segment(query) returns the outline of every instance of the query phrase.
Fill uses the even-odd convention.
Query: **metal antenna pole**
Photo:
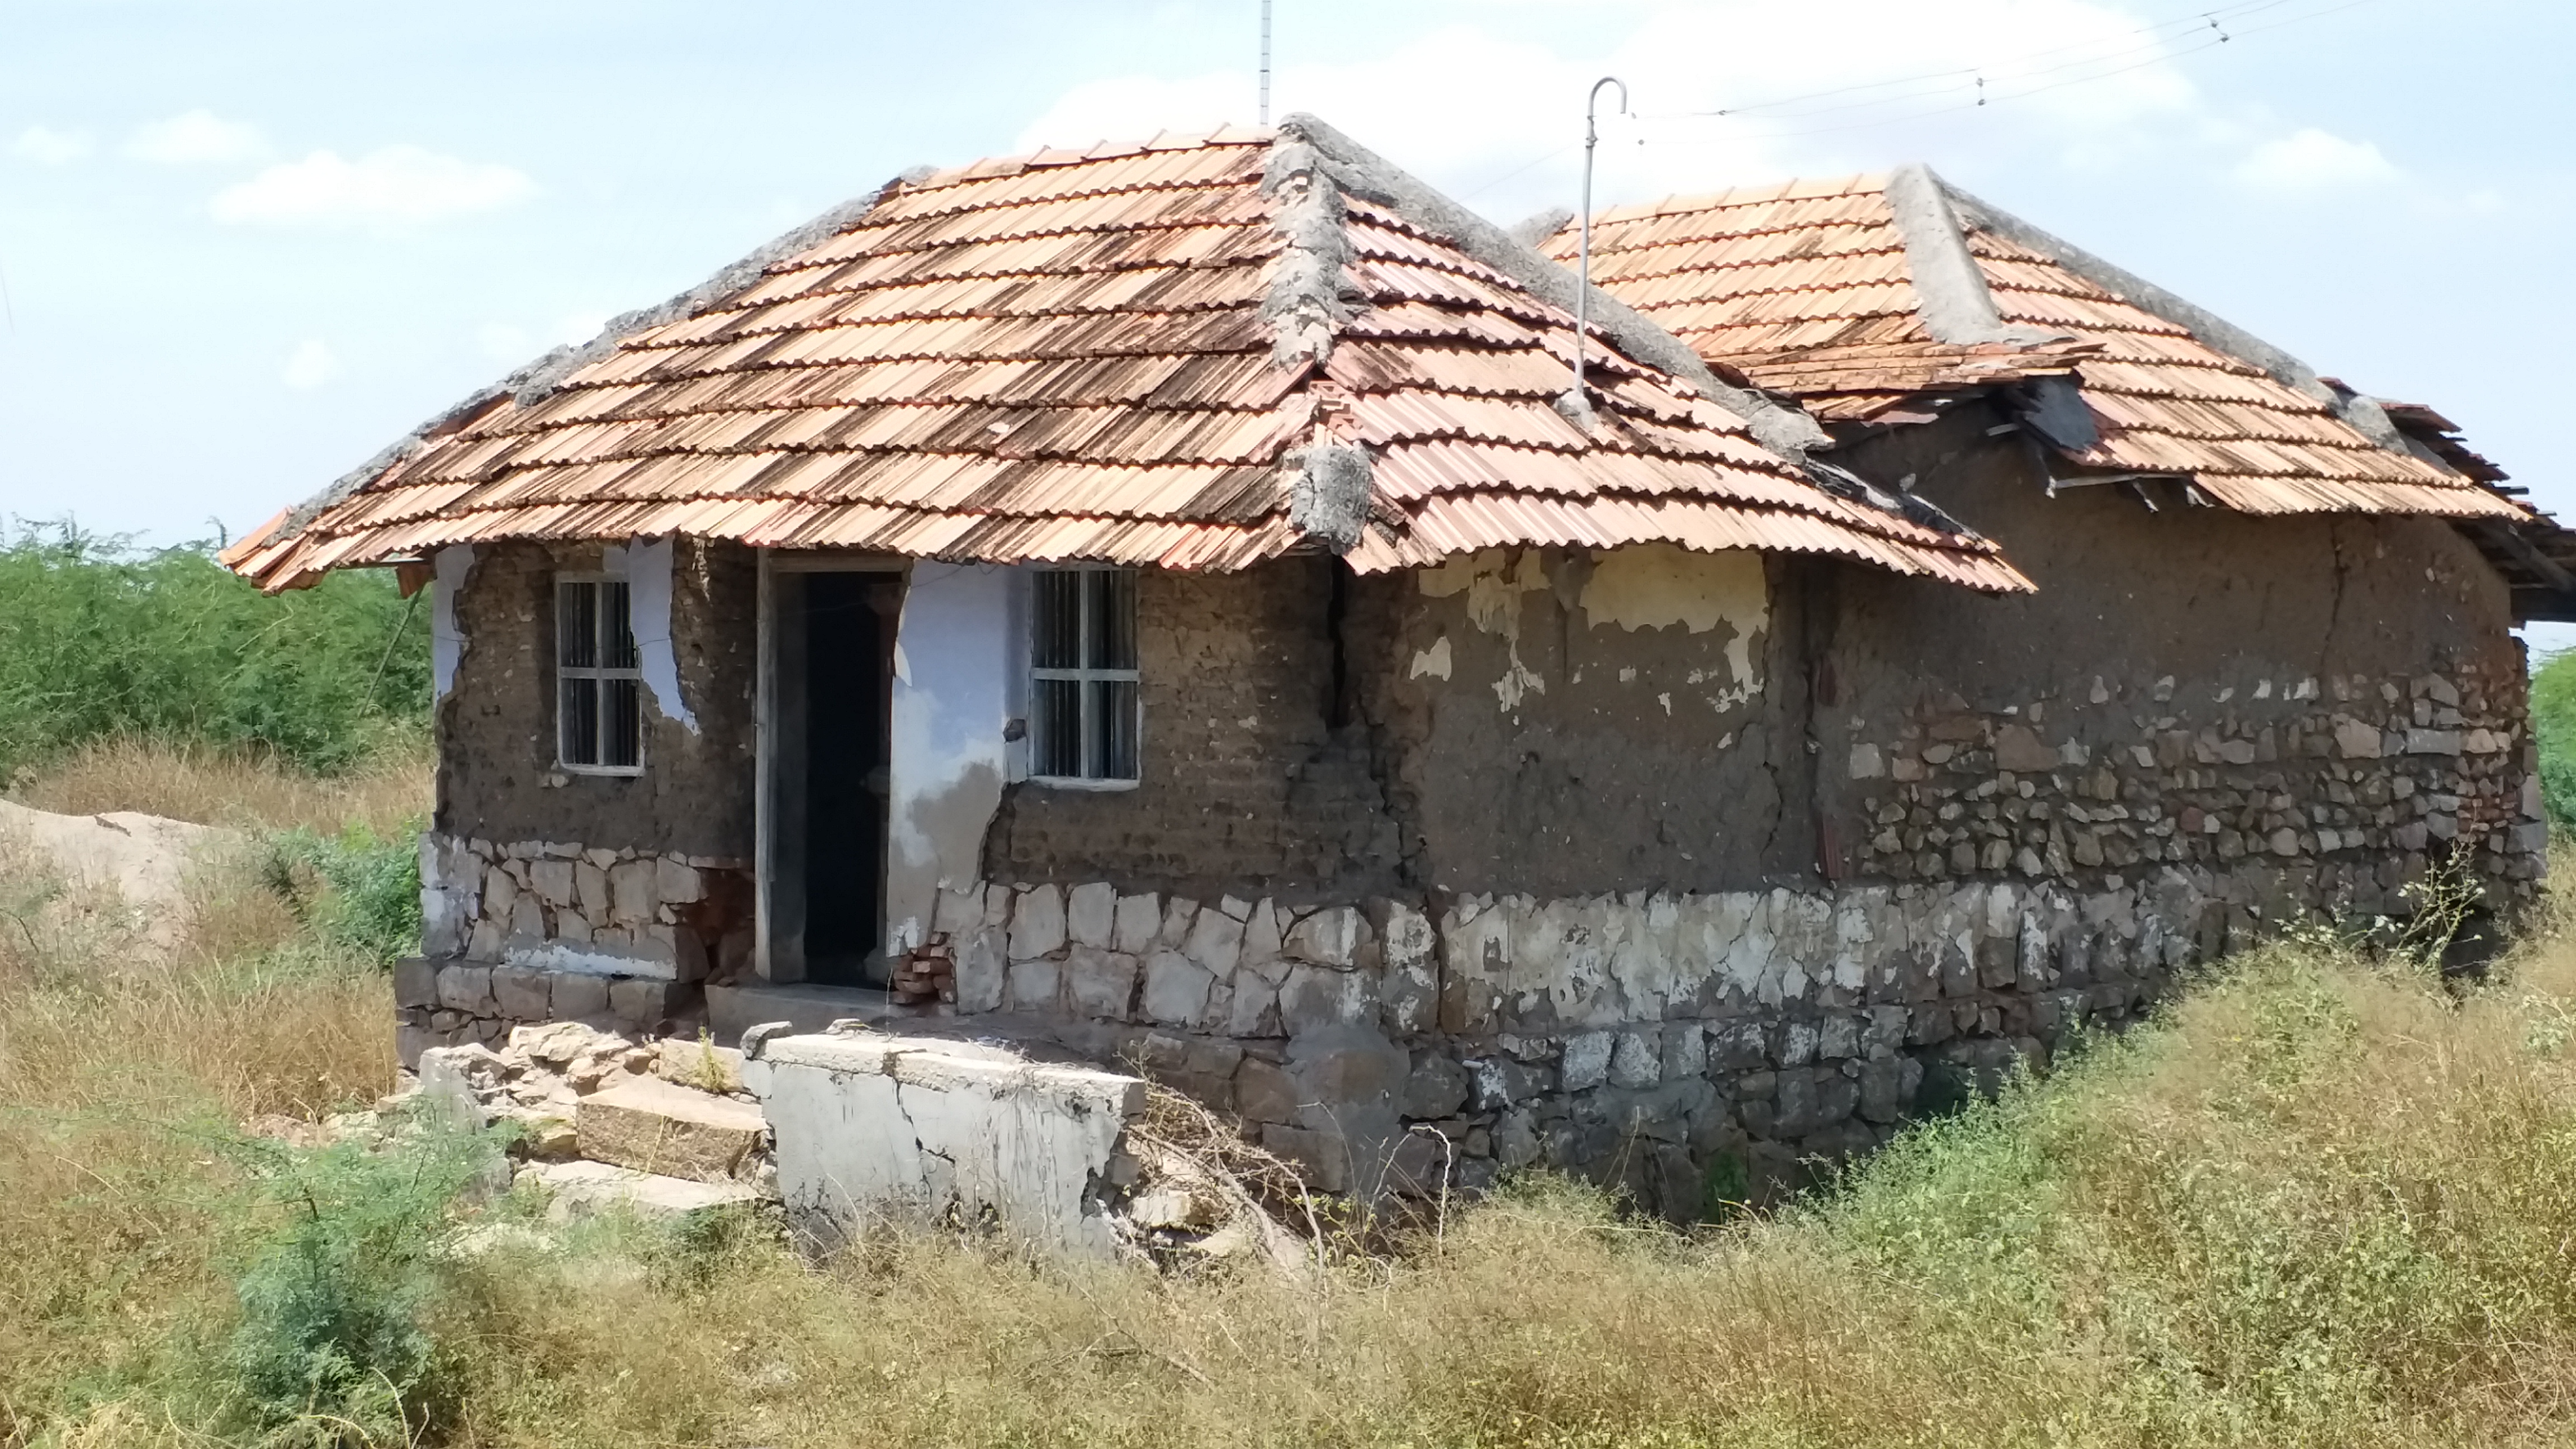
[[[1589,252],[1594,154],[1597,144],[1597,100],[1602,87],[1614,85],[1618,89],[1620,114],[1628,114],[1628,90],[1618,78],[1606,76],[1596,81],[1587,98],[1585,150],[1580,209],[1579,284],[1576,300],[1573,360],[1574,382],[1569,399],[1578,416],[1589,416],[1590,406],[1585,381],[1588,332]]]
[[[1260,46],[1258,124],[1266,127],[1270,120],[1272,0],[1260,0]]]

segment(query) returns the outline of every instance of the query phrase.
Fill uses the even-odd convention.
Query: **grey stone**
[[[1272,1037],[1286,1034],[1278,1008],[1278,996],[1275,989],[1249,972],[1241,972],[1235,977],[1230,991],[1224,1028],[1229,1035],[1243,1038]]]
[[[1079,1014],[1103,1019],[1128,1020],[1140,966],[1135,957],[1077,945],[1068,951],[1065,966],[1066,991],[1072,1009]]]
[[[404,957],[396,963],[393,975],[395,1001],[398,1008],[425,1008],[437,1006],[440,966],[437,961],[421,957]]]
[[[472,1016],[490,1016],[495,1008],[491,986],[492,967],[478,965],[452,964],[441,969],[438,976],[437,1003],[442,1007]]]
[[[610,978],[585,974],[561,973],[550,987],[550,1005],[554,1019],[575,1020],[606,1015],[610,1008]]]
[[[655,866],[651,860],[622,860],[608,871],[611,919],[614,924],[632,929],[651,923],[657,914],[658,902],[655,896]]]
[[[1468,1099],[1473,1085],[1471,1074],[1455,1061],[1437,1053],[1425,1053],[1415,1064],[1406,1082],[1402,1102],[1402,1114],[1409,1119],[1437,1119],[1453,1116]]]
[[[575,872],[572,862],[565,860],[539,860],[530,865],[530,884],[535,893],[546,905],[558,908],[569,908],[575,904]]]
[[[1617,1032],[1606,1078],[1611,1086],[1626,1089],[1640,1089],[1655,1086],[1660,1080],[1660,1041],[1652,1028]]]
[[[1347,968],[1352,966],[1364,924],[1358,912],[1351,907],[1334,907],[1311,912],[1288,930],[1282,945],[1283,953],[1301,960],[1334,967]]]
[[[1101,950],[1111,948],[1116,922],[1117,893],[1114,887],[1104,882],[1093,882],[1075,887],[1070,893],[1066,909],[1066,933],[1071,942]]]
[[[1767,1065],[1770,1057],[1762,1026],[1755,1020],[1739,1020],[1712,1028],[1709,1033],[1708,1046],[1709,1065],[1712,1070],[1733,1072],[1755,1070]]]
[[[1587,1032],[1568,1036],[1564,1042],[1561,1063],[1561,1087],[1569,1093],[1600,1086],[1607,1080],[1614,1046],[1613,1034],[1608,1032]]]
[[[1122,896],[1115,905],[1112,946],[1118,951],[1143,957],[1155,946],[1161,922],[1161,903],[1157,894]]]
[[[1235,1109],[1239,1116],[1254,1122],[1292,1122],[1296,1118],[1301,1099],[1295,1079],[1282,1067],[1260,1059],[1247,1057],[1234,1075]]]
[[[1011,960],[1032,961],[1042,956],[1051,956],[1065,947],[1064,893],[1052,885],[1040,885],[1025,889],[1011,908]]]
[[[1350,972],[1331,967],[1301,964],[1292,968],[1279,994],[1279,1008],[1283,1029],[1291,1036],[1322,1027],[1372,1024],[1377,1014],[1375,993],[1377,982],[1375,974]]]
[[[552,1019],[552,973],[537,969],[518,967],[500,967],[493,970],[491,976],[492,993],[499,1015],[519,1022],[540,1022]]]
[[[1051,958],[1012,961],[1007,972],[1007,1002],[1011,1010],[1052,1012],[1057,1009],[1061,980],[1061,967]]]
[[[616,1018],[641,1030],[651,1030],[685,1003],[690,988],[674,982],[636,978],[618,978],[611,981],[609,993],[609,1009]]]
[[[704,888],[700,872],[682,861],[663,855],[654,860],[654,890],[660,904],[684,904],[693,903],[703,898]]]
[[[1244,923],[1220,909],[1200,910],[1181,949],[1215,976],[1232,976],[1239,961],[1244,935]]]
[[[1662,1029],[1662,1077],[1668,1081],[1702,1077],[1707,1070],[1708,1058],[1705,1032],[1698,1022],[1666,1022]]]
[[[1206,1011],[1215,979],[1207,970],[1179,952],[1164,950],[1155,952],[1145,959],[1145,983],[1142,1000],[1143,1014],[1148,1021],[1187,1027],[1197,1025]]]

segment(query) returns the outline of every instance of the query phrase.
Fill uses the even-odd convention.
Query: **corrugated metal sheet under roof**
[[[1082,560],[1228,570],[1320,542],[1297,518],[1297,491],[1332,451],[1363,458],[1365,526],[1332,544],[1362,570],[1405,566],[1495,544],[1643,542],[1817,552],[1993,591],[2028,587],[1987,541],[1906,516],[1858,490],[1831,491],[1706,394],[1603,343],[1591,364],[1593,417],[1587,428],[1559,412],[1570,318],[1454,237],[1388,200],[1350,192],[1293,121],[1280,132],[1243,130],[988,161],[891,185],[654,313],[623,319],[598,343],[484,394],[226,553],[226,562],[271,590],[457,543],[682,534],[784,548],[839,548],[984,561]]]

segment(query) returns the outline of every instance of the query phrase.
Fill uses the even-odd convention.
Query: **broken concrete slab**
[[[627,1082],[579,1100],[575,1114],[577,1147],[584,1158],[640,1171],[710,1183],[731,1182],[760,1149],[767,1125],[759,1109],[740,1101],[651,1078]]]
[[[1118,1235],[1105,1213],[1127,1126],[1145,1110],[1146,1084],[1139,1078],[1088,1067],[1040,1063],[1002,1046],[858,1030],[844,1033],[759,1038],[748,1049],[743,1073],[774,1129],[780,1188],[791,1226],[819,1248],[846,1242],[871,1216],[892,1215],[920,1221],[995,1222],[1008,1234],[1057,1250],[1101,1258],[1115,1253]]]

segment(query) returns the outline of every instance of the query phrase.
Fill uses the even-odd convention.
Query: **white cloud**
[[[172,165],[233,163],[259,159],[269,150],[259,129],[247,123],[225,120],[202,108],[138,127],[123,148],[128,157],[155,163]]]
[[[211,212],[221,222],[293,226],[396,226],[426,222],[507,206],[537,194],[538,187],[525,173],[504,164],[472,162],[400,144],[351,160],[330,151],[317,151],[299,161],[278,163],[215,196]]]
[[[1846,172],[1997,141],[2043,148],[2063,159],[2095,164],[2128,156],[2162,123],[2189,123],[2206,111],[2200,96],[2136,15],[2115,0],[1852,0],[1832,6],[1714,6],[1698,0],[1649,0],[1624,32],[1605,15],[1591,27],[1609,42],[1583,55],[1514,40],[1476,23],[1449,26],[1367,59],[1285,67],[1274,78],[1274,114],[1308,110],[1477,209],[1507,220],[1542,205],[1573,203],[1586,89],[1604,73],[1627,82],[1637,118],[1603,116],[1595,200],[1703,190],[1792,174]],[[1022,132],[1023,145],[1075,145],[1252,120],[1257,86],[1248,68],[1177,78],[1128,77],[1073,87]],[[1845,93],[1783,105],[1763,104],[1843,88]]]
[[[2402,173],[2373,143],[2347,140],[2320,129],[2305,128],[2285,137],[2275,138],[2256,147],[2234,170],[2234,177],[2243,186],[2266,193],[2305,196],[2381,185],[2401,179]]]
[[[340,363],[331,348],[322,339],[310,338],[299,343],[291,353],[282,371],[282,379],[288,387],[299,390],[315,389],[334,379],[341,371]]]
[[[86,157],[94,149],[88,134],[75,131],[59,131],[40,125],[31,125],[24,130],[12,141],[11,152],[18,156],[47,166],[61,166]]]

